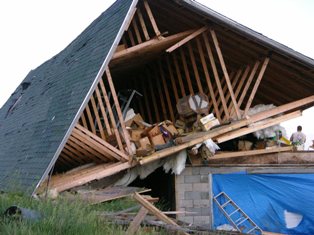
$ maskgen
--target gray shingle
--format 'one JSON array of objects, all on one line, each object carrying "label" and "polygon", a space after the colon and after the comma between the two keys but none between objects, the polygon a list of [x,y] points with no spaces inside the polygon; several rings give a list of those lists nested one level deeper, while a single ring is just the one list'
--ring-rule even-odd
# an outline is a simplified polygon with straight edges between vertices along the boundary
[{"label": "gray shingle", "polygon": [[0,190],[20,190],[32,192],[47,168],[52,159],[89,90],[114,41],[131,5],[132,0],[118,0],[107,10],[102,14],[73,41],[64,50],[29,73],[21,84],[15,91],[0,111]]}]

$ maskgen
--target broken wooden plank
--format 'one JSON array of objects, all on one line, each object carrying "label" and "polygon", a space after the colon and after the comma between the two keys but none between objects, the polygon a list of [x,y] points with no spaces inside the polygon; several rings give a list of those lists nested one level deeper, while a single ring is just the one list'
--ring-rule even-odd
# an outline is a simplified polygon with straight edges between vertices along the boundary
[{"label": "broken wooden plank", "polygon": [[218,56],[223,72],[228,88],[230,96],[231,94],[231,98],[233,105],[233,106],[236,112],[237,118],[240,119],[241,117],[240,110],[237,102],[234,95],[234,91],[232,85],[230,81],[229,75],[227,71],[226,65],[221,51],[215,31],[211,29],[210,31]]},{"label": "broken wooden plank", "polygon": [[267,149],[252,150],[246,151],[227,152],[225,153],[218,153],[212,157],[208,158],[208,162],[209,161],[217,159],[222,159],[239,157],[244,156],[252,156],[264,154],[280,152],[290,151],[294,150],[292,146],[288,146],[286,147],[275,147]]},{"label": "broken wooden plank", "polygon": [[172,46],[165,51],[169,53],[171,53],[172,52],[186,43],[193,39],[207,30],[208,30],[208,27],[206,26],[203,27],[195,31],[180,41],[176,43]]},{"label": "broken wooden plank", "polygon": [[256,93],[260,83],[262,79],[268,64],[270,59],[268,56],[267,58],[265,58],[264,62],[260,71],[257,79],[252,90],[246,105],[243,116],[245,117],[247,115],[249,108],[250,108]]},{"label": "broken wooden plank", "polygon": [[258,130],[264,129],[271,126],[275,125],[288,120],[298,117],[302,115],[302,112],[300,111],[296,111],[294,112],[277,117],[272,119],[266,120],[261,123],[255,124],[251,126],[244,128],[231,132],[219,137],[215,138],[215,140],[219,143],[221,143],[238,137],[254,132]]},{"label": "broken wooden plank", "polygon": [[126,234],[132,235],[136,233],[139,228],[141,223],[144,219],[148,213],[148,210],[144,207],[142,206],[141,208],[130,224],[126,232]]},{"label": "broken wooden plank", "polygon": [[[149,202],[142,196],[138,193],[134,193],[134,194],[133,198],[137,201],[150,212],[154,215],[159,219],[164,222],[168,224],[180,227],[180,226],[175,223],[175,222],[165,215],[158,209]],[[187,235],[187,233],[183,232],[181,233]]]}]

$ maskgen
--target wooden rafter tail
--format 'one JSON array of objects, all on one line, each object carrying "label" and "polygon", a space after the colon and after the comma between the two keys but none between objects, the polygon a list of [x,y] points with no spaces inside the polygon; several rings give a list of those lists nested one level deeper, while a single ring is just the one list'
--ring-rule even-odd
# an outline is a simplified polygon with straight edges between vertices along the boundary
[{"label": "wooden rafter tail", "polygon": [[144,6],[147,14],[149,18],[152,25],[154,31],[157,37],[160,39],[162,38],[156,22],[150,7],[147,1],[145,0],[144,1]]},{"label": "wooden rafter tail", "polygon": [[203,33],[202,35],[204,40],[208,56],[209,56],[211,66],[214,76],[215,80],[219,93],[219,95],[221,99],[225,115],[228,120],[230,117],[226,103],[224,94],[222,88],[220,80],[218,73],[217,67],[216,66],[215,61],[212,50],[211,49],[207,35],[208,34]]},{"label": "wooden rafter tail", "polygon": [[249,109],[250,108],[256,93],[260,83],[262,79],[268,64],[270,59],[269,57],[266,57],[263,64],[253,88],[247,103],[245,109],[244,114],[244,118],[247,114]]},{"label": "wooden rafter tail", "polygon": [[279,124],[285,121],[290,120],[294,118],[298,117],[302,115],[302,112],[300,111],[296,111],[294,112],[277,117],[263,122],[264,123],[254,125],[254,126],[243,128],[224,135],[216,138],[214,139],[219,143],[225,142],[227,141],[244,135],[255,132],[256,131]]},{"label": "wooden rafter tail", "polygon": [[207,30],[209,29],[207,28],[209,27],[205,26],[201,28],[196,30],[192,33],[183,39],[167,49],[166,52],[170,53],[177,49],[178,48],[182,46],[191,40],[195,38]]},{"label": "wooden rafter tail", "polygon": [[104,83],[102,79],[101,79],[99,83],[100,85],[101,90],[103,94],[105,102],[109,115],[109,116],[113,130],[114,130],[115,137],[119,147],[120,151],[124,151],[123,145],[122,142],[119,131],[117,127],[113,112],[111,106],[109,99]]},{"label": "wooden rafter tail", "polygon": [[201,42],[199,38],[197,38],[197,45],[199,53],[201,60],[202,65],[205,76],[206,81],[209,91],[211,99],[211,100],[213,103],[215,113],[219,121],[222,122],[221,115],[219,110],[214,92],[213,85],[212,87],[211,79],[209,73],[209,72],[205,58],[203,48]]},{"label": "wooden rafter tail", "polygon": [[[118,116],[122,130],[124,138],[128,151],[129,154],[132,155],[132,151],[131,146],[129,134],[126,129],[126,127],[124,121],[124,120],[120,106],[117,96],[112,79],[111,74],[108,67],[107,66],[106,73],[107,76],[106,76],[111,92],[115,105]],[[131,157],[130,158],[131,160]]]},{"label": "wooden rafter tail", "polygon": [[215,31],[212,29],[211,28],[210,32],[216,49],[218,56],[226,81],[233,105],[236,112],[237,118],[240,119],[241,117],[241,115],[239,107],[237,102],[235,98],[234,91],[232,85],[230,81],[229,75],[227,71],[226,65],[221,51]]},{"label": "wooden rafter tail", "polygon": [[163,89],[165,92],[166,99],[168,106],[168,110],[170,114],[171,121],[174,122],[175,120],[175,118],[174,113],[170,96],[167,83],[166,81],[165,74],[162,67],[161,61],[158,62],[159,70],[161,77],[162,81]]}]

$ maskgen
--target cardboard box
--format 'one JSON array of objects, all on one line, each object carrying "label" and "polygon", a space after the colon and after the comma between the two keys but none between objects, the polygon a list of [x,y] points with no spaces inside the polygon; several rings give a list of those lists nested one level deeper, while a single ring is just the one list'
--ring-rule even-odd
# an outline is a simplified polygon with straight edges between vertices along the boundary
[{"label": "cardboard box", "polygon": [[151,138],[151,143],[152,141],[153,146],[160,145],[166,144],[165,143],[165,141],[162,134],[158,134],[160,135],[157,135]]},{"label": "cardboard box", "polygon": [[216,119],[214,119],[210,121],[205,124],[201,124],[202,128],[203,131],[207,131],[211,129],[211,128],[220,124],[219,120],[215,118]]},{"label": "cardboard box", "polygon": [[142,138],[142,134],[144,130],[142,129],[137,129],[133,130],[130,130],[130,136],[131,140],[135,142],[140,140]]},{"label": "cardboard box", "polygon": [[163,126],[162,124],[162,128],[165,128],[163,129],[170,133],[172,137],[178,135],[178,131],[177,130],[174,126],[173,124],[169,124],[169,125],[164,124]]},{"label": "cardboard box", "polygon": [[207,123],[214,120],[215,118],[213,114],[212,113],[200,119],[201,124],[205,125]]},{"label": "cardboard box", "polygon": [[150,139],[154,138],[153,137],[158,135],[161,134],[160,129],[158,125],[157,125],[154,127],[150,130],[149,130],[148,134],[147,134]]},{"label": "cardboard box", "polygon": [[146,149],[150,150],[152,147],[151,143],[148,137],[143,137],[145,138],[141,138],[139,141],[140,150],[141,149]]}]

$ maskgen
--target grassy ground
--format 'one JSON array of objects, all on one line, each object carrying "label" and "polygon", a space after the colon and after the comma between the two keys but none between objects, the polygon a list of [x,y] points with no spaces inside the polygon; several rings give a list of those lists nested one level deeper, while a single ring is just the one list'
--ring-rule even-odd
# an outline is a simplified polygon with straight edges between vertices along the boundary
[{"label": "grassy ground", "polygon": [[[60,235],[81,235],[113,234],[117,235],[121,234],[125,234],[125,229],[121,226],[106,222],[104,219],[99,216],[99,212],[117,211],[125,209],[137,204],[130,199],[116,200],[112,202],[104,203],[100,205],[90,206],[80,201],[70,201],[63,199],[59,199],[56,201],[49,200],[41,201],[36,200],[21,195],[13,194],[0,194],[0,234],[5,235],[43,235],[47,234]],[[27,208],[39,212],[41,217],[39,220],[25,220],[8,218],[2,215],[6,209],[13,205],[17,205],[18,207]],[[158,232],[148,231],[143,227],[138,234],[161,234]]]}]

